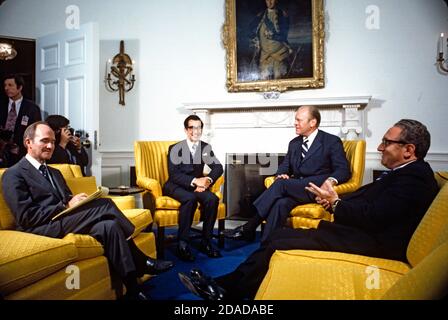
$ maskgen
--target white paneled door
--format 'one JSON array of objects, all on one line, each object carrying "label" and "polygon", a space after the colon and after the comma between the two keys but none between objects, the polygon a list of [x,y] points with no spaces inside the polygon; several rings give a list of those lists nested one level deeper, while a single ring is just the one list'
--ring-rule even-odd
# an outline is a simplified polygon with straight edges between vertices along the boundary
[{"label": "white paneled door", "polygon": [[91,163],[89,170],[96,178],[98,183],[101,183],[101,158],[98,148],[99,108],[99,49],[98,28],[95,23],[82,24],[79,29],[67,30],[39,38],[36,42],[36,85],[41,108],[43,113],[43,119],[52,114],[59,114],[69,118],[71,127],[77,130],[81,130],[88,134],[92,146],[88,149]]}]

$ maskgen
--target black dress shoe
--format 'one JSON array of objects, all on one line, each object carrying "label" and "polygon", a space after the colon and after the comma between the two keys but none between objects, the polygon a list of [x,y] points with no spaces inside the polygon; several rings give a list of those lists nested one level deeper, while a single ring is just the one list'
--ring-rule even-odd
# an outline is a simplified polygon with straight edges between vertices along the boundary
[{"label": "black dress shoe", "polygon": [[182,260],[188,262],[193,262],[195,259],[194,255],[193,255],[189,246],[188,243],[184,242],[185,241],[180,241],[177,247],[177,256]]},{"label": "black dress shoe", "polygon": [[178,274],[181,281],[189,290],[189,291],[205,300],[224,300],[226,292],[224,289],[217,285],[215,281],[212,278],[205,275],[198,269],[192,269],[189,275],[185,274],[181,272]]},{"label": "black dress shoe", "polygon": [[146,270],[148,274],[159,274],[164,272],[168,270],[174,266],[174,263],[171,261],[157,259],[148,258],[146,262]]},{"label": "black dress shoe", "polygon": [[205,242],[202,242],[199,249],[202,253],[206,254],[208,257],[213,258],[217,258],[222,257],[222,256],[217,248],[213,247],[212,243],[209,241]]},{"label": "black dress shoe", "polygon": [[238,240],[243,240],[247,241],[252,242],[255,240],[256,235],[255,231],[246,230],[244,227],[246,225],[242,225],[232,230],[225,230],[224,232],[224,236],[229,239]]}]

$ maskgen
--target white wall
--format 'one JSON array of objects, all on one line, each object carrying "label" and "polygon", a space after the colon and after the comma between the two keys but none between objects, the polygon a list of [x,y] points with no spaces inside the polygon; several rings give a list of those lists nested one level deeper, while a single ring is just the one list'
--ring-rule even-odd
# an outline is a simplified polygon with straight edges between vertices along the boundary
[{"label": "white wall", "polygon": [[[63,29],[66,17],[65,8],[74,4],[80,8],[81,23],[94,21],[99,23],[101,60],[118,48],[119,40],[129,41],[131,57],[135,55],[138,67],[138,84],[136,90],[126,95],[127,107],[118,106],[118,95],[111,97],[100,91],[101,115],[103,119],[100,131],[101,147],[103,152],[127,151],[130,159],[134,139],[183,139],[182,122],[186,114],[179,111],[183,103],[198,101],[234,101],[262,99],[257,93],[230,93],[226,91],[225,51],[221,42],[221,28],[224,21],[224,0],[136,0],[124,2],[119,0],[7,0],[0,8],[0,35],[34,38]],[[367,110],[368,131],[366,135],[369,167],[379,167],[375,149],[383,134],[395,121],[406,117],[419,119],[427,125],[433,135],[429,158],[435,169],[446,169],[448,150],[443,121],[448,119],[448,107],[446,101],[448,75],[438,74],[435,64],[438,37],[441,32],[448,33],[448,6],[441,0],[326,0],[325,4],[326,22],[325,67],[326,85],[324,89],[295,91],[283,94],[282,98],[359,95],[371,95],[376,100]],[[368,30],[365,26],[367,6],[375,4],[380,10],[380,30]],[[235,143],[251,143],[241,138]]]}]

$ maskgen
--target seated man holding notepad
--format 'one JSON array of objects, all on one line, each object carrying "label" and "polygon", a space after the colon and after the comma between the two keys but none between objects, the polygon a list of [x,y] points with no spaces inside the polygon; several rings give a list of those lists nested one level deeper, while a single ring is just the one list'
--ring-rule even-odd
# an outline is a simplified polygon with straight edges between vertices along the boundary
[{"label": "seated man holding notepad", "polygon": [[131,238],[134,231],[134,226],[123,214],[110,199],[99,198],[75,208],[69,213],[53,218],[63,211],[75,206],[89,196],[84,193],[72,195],[61,173],[57,170],[46,166],[46,161],[51,158],[55,145],[55,136],[53,130],[43,121],[34,123],[27,128],[24,134],[24,144],[28,153],[15,165],[6,170],[2,178],[4,198],[15,217],[18,230],[60,239],[69,233],[74,233],[91,235],[103,245],[105,254],[111,266],[121,278],[127,289],[127,297],[131,299],[147,299],[138,287],[137,277],[147,274],[153,274],[165,271],[173,266],[172,262],[151,259],[142,253],[137,247]]}]

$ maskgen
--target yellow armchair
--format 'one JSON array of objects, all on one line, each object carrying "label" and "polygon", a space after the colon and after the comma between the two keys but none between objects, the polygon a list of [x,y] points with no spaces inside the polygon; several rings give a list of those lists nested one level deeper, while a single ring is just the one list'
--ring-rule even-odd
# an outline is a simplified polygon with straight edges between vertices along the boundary
[{"label": "yellow armchair", "polygon": [[312,299],[325,300],[329,299],[342,300],[369,300],[374,299],[401,300],[442,299],[448,296],[448,186],[446,182],[447,172],[438,181],[441,189],[424,216],[409,242],[407,249],[407,262],[398,261],[345,253],[307,250],[300,250],[276,251],[271,259],[269,269],[256,295],[256,299],[286,299],[293,300]]},{"label": "yellow armchair", "polygon": [[[157,251],[158,257],[163,258],[164,254],[165,227],[177,226],[180,202],[170,197],[162,195],[162,187],[168,179],[168,163],[167,159],[168,149],[170,145],[177,143],[177,141],[136,141],[134,144],[135,166],[136,172],[136,182],[138,186],[145,189],[143,196],[145,207],[150,207],[154,221],[157,226]],[[220,200],[217,216],[218,226],[218,244],[221,248],[224,243],[223,233],[225,226],[226,211],[224,202],[222,203],[223,196],[220,189],[224,182],[224,178],[222,175],[214,184],[210,190],[216,194]],[[194,216],[194,222],[198,222],[200,218],[200,210],[197,209]],[[147,203],[148,195],[150,201]]]},{"label": "yellow armchair", "polygon": [[[344,150],[348,161],[350,165],[350,169],[352,174],[351,178],[346,182],[336,186],[335,189],[339,195],[350,193],[356,191],[362,184],[365,166],[365,156],[366,144],[365,140],[347,140],[343,142]],[[290,215],[289,222],[293,228],[317,228],[319,223],[321,220],[332,221],[332,215],[320,205],[315,203],[310,203],[297,206],[291,210]],[[267,189],[271,186],[275,178],[271,176],[266,178],[264,183]]]},{"label": "yellow armchair", "polygon": [[[49,166],[59,170],[62,174],[68,186],[73,194],[84,193],[90,194],[96,191],[97,187],[96,180],[94,176],[90,176],[84,177],[79,166],[80,165],[68,164],[50,164]],[[114,201],[114,202],[120,210],[135,209],[135,198],[131,195],[126,196],[106,196],[109,198]]]}]

